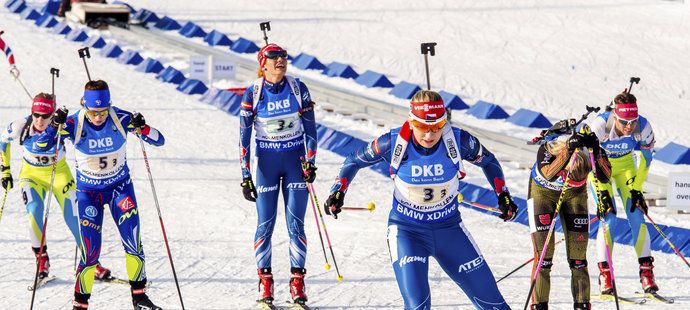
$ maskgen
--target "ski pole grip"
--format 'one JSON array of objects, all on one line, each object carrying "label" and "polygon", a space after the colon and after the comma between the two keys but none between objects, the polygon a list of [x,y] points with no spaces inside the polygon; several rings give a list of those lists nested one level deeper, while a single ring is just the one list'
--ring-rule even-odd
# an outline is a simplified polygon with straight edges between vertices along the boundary
[{"label": "ski pole grip", "polygon": [[78,50],[79,56],[81,58],[90,58],[90,54],[88,46]]},{"label": "ski pole grip", "polygon": [[50,73],[56,77],[60,78],[59,77],[60,70],[55,68],[51,68],[50,71]]},{"label": "ski pole grip", "polygon": [[438,44],[435,42],[430,42],[428,43],[422,43],[421,46],[421,52],[423,55],[430,54],[431,56],[435,56],[435,46]]},{"label": "ski pole grip", "polygon": [[260,29],[263,31],[271,31],[270,22],[271,21],[267,21],[265,22],[261,22],[260,25]]}]

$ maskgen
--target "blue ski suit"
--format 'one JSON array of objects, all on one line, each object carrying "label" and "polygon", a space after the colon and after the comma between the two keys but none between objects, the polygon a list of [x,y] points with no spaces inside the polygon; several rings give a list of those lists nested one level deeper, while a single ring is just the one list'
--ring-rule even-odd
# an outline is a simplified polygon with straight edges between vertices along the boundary
[{"label": "blue ski suit", "polygon": [[[111,106],[106,122],[100,126],[96,126],[89,122],[82,110],[68,117],[62,132],[74,145],[77,175],[76,179],[78,214],[80,222],[81,244],[81,258],[77,272],[75,293],[89,295],[93,286],[95,270],[100,254],[102,237],[101,232],[105,205],[109,205],[109,210],[117,226],[125,252],[126,266],[129,280],[137,282],[146,281],[144,262],[145,258],[140,235],[140,225],[137,202],[126,159],[126,134],[136,130],[130,125],[132,113]],[[165,143],[164,137],[155,129],[147,125],[142,131],[142,139],[151,145],[160,146]],[[49,147],[55,143],[56,129],[51,126],[45,132],[41,140]]]},{"label": "blue ski suit", "polygon": [[[304,180],[301,164],[304,159],[314,164],[316,152],[316,136],[315,119],[312,100],[306,85],[287,75],[283,80],[274,84],[259,78],[245,93],[242,101],[240,113],[240,159],[243,178],[251,178],[250,155],[252,130],[255,129],[256,151],[257,162],[256,177],[257,195],[256,204],[258,220],[254,243],[254,253],[258,269],[271,267],[272,252],[271,241],[276,219],[279,190],[283,191],[283,199],[286,209],[286,219],[290,240],[289,255],[292,268],[304,268],[307,250],[307,241],[304,229],[304,220],[308,197],[307,185]],[[259,98],[255,98],[255,93],[259,93]]]},{"label": "blue ski suit", "polygon": [[[464,292],[477,309],[510,309],[499,291],[492,273],[475,242],[463,224],[458,208],[458,189],[464,173],[461,162],[455,163],[451,160],[451,153],[457,150],[446,146],[446,137],[454,136],[453,145],[459,145],[460,158],[482,168],[486,177],[497,192],[506,191],[502,169],[494,155],[482,146],[477,139],[466,131],[446,125],[445,131],[452,130],[432,148],[424,148],[412,139],[401,155],[402,161],[397,170],[390,166],[395,185],[393,203],[388,222],[388,244],[393,268],[406,309],[431,309],[431,297],[428,279],[429,257],[434,257],[441,267]],[[384,161],[391,163],[396,155],[391,152],[402,128],[395,128],[347,157],[330,192],[345,191],[359,169]]]}]

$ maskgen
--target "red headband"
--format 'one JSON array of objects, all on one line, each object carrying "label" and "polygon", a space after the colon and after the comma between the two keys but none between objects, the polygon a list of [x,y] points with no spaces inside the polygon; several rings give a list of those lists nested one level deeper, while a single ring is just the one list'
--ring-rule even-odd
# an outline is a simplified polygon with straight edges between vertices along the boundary
[{"label": "red headband", "polygon": [[38,97],[40,98],[35,98],[33,101],[32,108],[32,112],[37,113],[47,114],[51,114],[54,112],[55,100],[46,98],[42,98]]},{"label": "red headband", "polygon": [[444,103],[441,99],[440,101],[424,102],[410,102],[410,116],[418,120],[423,122],[432,124],[440,121],[445,118],[445,107]]},{"label": "red headband", "polygon": [[628,120],[630,119],[634,119],[639,117],[637,104],[635,103],[627,103],[623,104],[616,104],[614,110],[615,115],[619,118],[622,119]]}]

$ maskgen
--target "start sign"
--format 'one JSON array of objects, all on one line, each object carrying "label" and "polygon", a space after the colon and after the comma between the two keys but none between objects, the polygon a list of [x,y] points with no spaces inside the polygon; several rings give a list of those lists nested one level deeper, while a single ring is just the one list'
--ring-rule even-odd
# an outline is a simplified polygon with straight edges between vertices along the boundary
[{"label": "start sign", "polygon": [[690,173],[673,173],[669,174],[668,180],[667,193],[667,206],[674,209],[685,210],[690,210]]}]

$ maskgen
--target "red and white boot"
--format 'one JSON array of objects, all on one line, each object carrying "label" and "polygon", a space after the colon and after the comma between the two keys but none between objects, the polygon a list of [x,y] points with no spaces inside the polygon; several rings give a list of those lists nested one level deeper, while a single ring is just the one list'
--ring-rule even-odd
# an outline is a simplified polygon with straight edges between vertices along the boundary
[{"label": "red and white boot", "polygon": [[654,259],[650,256],[651,257],[644,257],[638,259],[640,265],[640,269],[639,273],[642,286],[645,293],[656,293],[659,289],[655,281],[653,271],[653,267],[654,269],[653,263]]},{"label": "red and white boot", "polygon": [[612,295],[614,291],[611,278],[611,274],[608,262],[599,262],[598,265],[600,271],[599,280],[600,291],[602,295]]},{"label": "red and white boot", "polygon": [[34,252],[36,259],[38,262],[38,278],[41,279],[48,277],[49,273],[49,266],[50,268],[49,258],[47,252],[47,246],[43,246],[43,250],[39,255],[40,249],[41,248],[32,248]]},{"label": "red and white boot", "polygon": [[95,278],[96,280],[100,280],[102,281],[111,279],[111,271],[100,264],[100,263],[96,265],[95,272]]},{"label": "red and white boot", "polygon": [[294,303],[303,304],[307,302],[307,297],[305,292],[305,288],[304,277],[306,273],[306,269],[302,268],[291,268],[290,292]]},{"label": "red and white boot", "polygon": [[257,301],[266,303],[271,304],[274,299],[273,295],[274,289],[274,282],[272,273],[270,268],[258,268],[259,283],[258,287],[259,291],[259,297]]}]

